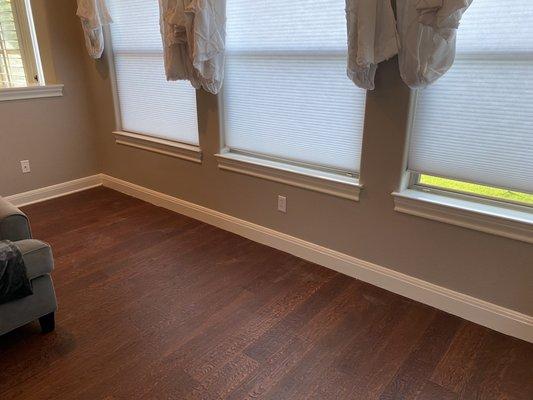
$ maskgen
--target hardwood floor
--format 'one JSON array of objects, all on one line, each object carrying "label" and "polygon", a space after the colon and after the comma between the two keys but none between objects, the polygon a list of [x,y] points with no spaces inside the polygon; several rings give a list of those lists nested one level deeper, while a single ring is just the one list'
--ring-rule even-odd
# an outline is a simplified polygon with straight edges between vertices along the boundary
[{"label": "hardwood floor", "polygon": [[23,399],[369,399],[413,399],[420,400],[453,399],[533,399],[533,345],[506,336],[213,227],[104,188],[99,188],[24,208],[31,220],[35,237],[52,243],[57,264],[53,275],[59,302],[55,333],[40,335],[37,322],[0,337],[0,399]]}]

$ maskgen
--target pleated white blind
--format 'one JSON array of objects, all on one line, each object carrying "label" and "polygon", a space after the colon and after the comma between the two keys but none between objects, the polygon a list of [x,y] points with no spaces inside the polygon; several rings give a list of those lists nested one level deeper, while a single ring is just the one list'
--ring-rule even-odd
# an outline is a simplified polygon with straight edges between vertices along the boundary
[{"label": "pleated white blind", "polygon": [[533,193],[533,0],[475,0],[465,15],[458,32],[457,59],[452,69],[432,87],[419,91],[413,125],[409,157],[409,170],[417,172]]},{"label": "pleated white blind", "polygon": [[365,99],[365,92],[354,85],[345,75],[347,46],[345,10],[345,0],[229,0],[227,4],[227,49],[224,91],[225,139],[228,147],[235,151],[251,153],[348,172],[359,171]]},{"label": "pleated white blind", "polygon": [[159,8],[157,0],[107,0],[111,15],[114,21],[111,25],[113,48],[123,130],[198,145],[198,129],[195,91],[188,82],[167,82],[164,71],[162,44],[159,25]]}]

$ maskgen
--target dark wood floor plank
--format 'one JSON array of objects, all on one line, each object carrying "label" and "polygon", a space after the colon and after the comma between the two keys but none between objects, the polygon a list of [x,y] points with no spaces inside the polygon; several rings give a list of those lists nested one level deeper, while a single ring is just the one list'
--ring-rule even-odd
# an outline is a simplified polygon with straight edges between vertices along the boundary
[{"label": "dark wood floor plank", "polygon": [[[301,303],[300,305],[258,338],[245,349],[245,353],[259,362],[263,362],[268,359],[270,355],[282,347],[286,342],[300,334],[304,326],[323,309],[329,306],[334,307],[338,302],[337,296],[343,293],[348,296],[352,297],[350,292],[345,289],[351,286],[352,291],[356,288],[350,284],[354,281],[342,275],[337,275],[327,282],[321,287],[306,301]],[[341,295],[340,301],[344,301]],[[333,311],[330,308],[328,312]]]},{"label": "dark wood floor plank", "polygon": [[[272,301],[266,303],[257,309],[247,318],[240,320],[239,326],[234,328],[232,335],[223,337],[210,335],[208,340],[212,342],[212,349],[206,353],[201,355],[197,352],[193,360],[191,359],[189,372],[197,379],[203,379],[206,374],[216,371],[231,358],[258,338],[265,332],[315,292],[325,282],[318,277],[304,280],[300,280],[299,285],[293,285],[281,296],[276,294]],[[189,343],[187,343],[184,348],[188,352]],[[202,335],[202,338],[207,338]]]},{"label": "dark wood floor plank", "polygon": [[[516,356],[515,349],[509,342],[505,336],[498,334],[489,334],[485,338],[477,355],[476,367],[471,377],[461,392],[459,398],[464,399],[507,398],[507,394],[503,385],[504,381],[502,378],[513,363]],[[524,388],[533,386],[533,357],[531,357],[529,367],[529,376],[527,372],[527,367],[524,375],[525,379],[522,383]],[[510,378],[507,382],[514,379]]]},{"label": "dark wood floor plank", "polygon": [[415,399],[433,373],[437,365],[449,347],[461,324],[461,319],[447,314],[436,312],[433,320],[410,355],[405,361],[402,366],[380,396],[380,400],[406,400]]},{"label": "dark wood floor plank", "polygon": [[301,359],[309,347],[309,344],[295,337],[291,337],[286,343],[271,354],[268,359],[261,362],[258,369],[251,374],[246,381],[241,384],[228,394],[227,399],[232,400],[251,399],[264,398],[265,394],[269,391],[286,375],[287,371],[294,367]]},{"label": "dark wood floor plank", "polygon": [[[358,283],[353,281],[344,287],[343,291],[330,299],[329,303],[316,314],[310,313],[307,307],[307,318],[301,318],[300,322],[304,325],[294,325],[294,320],[289,316],[259,338],[257,345],[250,346],[246,351],[260,362],[264,367],[244,385],[240,387],[231,394],[230,399],[249,398],[255,398],[260,395],[264,395],[269,392],[271,397],[280,396],[279,390],[287,391],[288,386],[281,381],[287,376],[286,372],[292,368],[291,379],[295,379],[294,368],[302,370],[302,364],[310,364],[301,360],[309,356],[321,340],[326,340],[327,335],[336,335],[340,333],[339,326],[345,319],[347,323],[354,323],[347,320],[347,314],[355,310],[357,291]],[[314,293],[318,297],[332,290],[331,288],[320,288],[325,290],[322,294]],[[287,321],[291,321],[292,326],[283,324]],[[312,340],[306,333],[313,332]],[[273,338],[278,332],[281,337]],[[266,345],[268,349],[261,349]],[[315,304],[320,304],[319,300]]]},{"label": "dark wood floor plank", "polygon": [[448,350],[439,363],[436,368],[431,379],[436,384],[457,394],[461,393],[474,373],[477,366],[476,362],[478,354],[485,338],[489,331],[483,327],[465,322],[457,333]]},{"label": "dark wood floor plank", "polygon": [[361,365],[357,367],[354,385],[352,395],[356,398],[378,399],[386,386],[391,381],[414,348],[433,319],[432,311],[426,307],[416,303],[410,305],[404,316],[391,327],[390,332],[381,338],[381,343],[374,346],[374,353]]},{"label": "dark wood floor plank", "polygon": [[[154,308],[150,309],[149,295],[145,300],[140,300],[135,304],[140,305],[145,304],[141,307],[150,313],[149,318],[164,318],[161,325],[150,326],[148,330],[138,331],[132,342],[131,333],[138,329],[136,323],[144,318],[149,317],[140,313],[133,319],[131,313],[126,310],[116,315],[110,315],[106,320],[111,322],[110,326],[98,327],[113,333],[113,326],[127,326],[126,323],[133,324],[129,331],[115,333],[115,341],[119,341],[120,345],[110,352],[99,357],[93,357],[88,361],[79,365],[73,365],[70,371],[71,375],[80,379],[87,371],[97,367],[98,363],[105,363],[113,372],[111,377],[115,378],[116,373],[123,370],[126,377],[131,374],[131,369],[126,369],[129,363],[123,364],[125,353],[129,352],[131,347],[135,347],[138,353],[128,359],[136,363],[135,367],[141,368],[152,360],[149,355],[156,354],[159,358],[164,351],[163,347],[166,343],[175,344],[176,340],[174,335],[169,335],[169,328],[175,329],[180,327],[180,332],[174,332],[183,338],[186,333],[194,324],[190,314],[180,309],[180,305],[176,304],[173,312],[181,317],[176,320],[176,315],[167,317],[174,323],[170,326],[165,315],[161,316],[158,310]],[[174,299],[173,293],[168,293],[158,281],[153,277],[147,279],[143,277],[140,281],[155,284],[158,292],[155,298],[159,299],[163,298],[168,302]],[[226,288],[226,296],[216,298],[217,291],[194,291],[195,295],[212,297],[205,299],[207,305],[219,304],[222,299],[228,300],[227,292],[235,288]],[[126,291],[134,297],[129,301],[135,301],[138,292],[142,292],[141,288]],[[220,284],[220,289],[224,289],[223,281],[210,279],[209,281]],[[194,297],[191,293],[183,298],[193,302]],[[92,344],[99,344],[98,338],[92,340]],[[112,380],[108,379],[107,386],[112,385]],[[115,324],[119,321],[125,320],[124,323]],[[109,291],[115,288],[108,286]],[[62,388],[64,393],[69,389]],[[147,273],[154,270],[146,269]],[[166,335],[160,336],[163,331]],[[256,274],[261,270],[255,270]],[[247,276],[241,273],[241,277]],[[125,301],[125,298],[117,302]],[[94,332],[95,336],[99,332]]]},{"label": "dark wood floor plank", "polygon": [[533,345],[497,333],[238,236],[102,187],[23,208],[31,218],[34,236],[53,244],[56,266],[53,276],[59,302],[56,332],[42,336],[35,322],[0,337],[0,396],[2,400],[59,399],[63,400],[172,399],[196,400],[245,399],[404,399],[427,400],[487,399],[530,400],[533,396]]},{"label": "dark wood floor plank", "polygon": [[520,340],[512,339],[513,344],[509,343],[509,338],[503,337],[502,339],[502,346],[512,347],[511,363],[505,369],[500,377],[498,377],[501,390],[504,395],[501,397],[505,399],[530,400],[533,396],[533,346],[529,343]]},{"label": "dark wood floor plank", "polygon": [[[134,359],[125,365],[118,365],[115,373],[99,386],[111,385],[115,381],[129,378],[137,373],[131,371],[142,371],[144,366],[151,365],[151,369],[159,369],[161,365],[170,364],[177,365],[175,360],[179,360],[181,366],[187,365],[185,359],[189,351],[189,346],[184,347],[186,352],[182,354],[173,354],[190,339],[211,329],[218,327],[229,318],[233,318],[237,313],[245,311],[248,302],[259,305],[252,294],[242,288],[248,285],[241,281],[241,285],[231,286],[227,288],[221,287],[224,291],[238,289],[236,293],[237,297],[233,301],[227,296],[225,297],[230,303],[220,307],[222,301],[218,301],[211,292],[195,291],[209,297],[205,298],[203,302],[197,306],[201,309],[210,308],[218,313],[209,315],[204,312],[193,319],[183,316],[177,319],[169,315],[169,320],[165,319],[163,324],[150,327],[148,332],[143,333],[145,346],[150,344],[151,348],[149,352],[144,352],[140,358]],[[267,279],[275,280],[279,278],[282,270],[277,270],[277,274],[272,274],[273,270],[256,269],[250,269],[256,274],[263,275],[263,280],[268,273]],[[232,277],[227,276],[220,280],[210,280],[224,286],[224,280]],[[227,329],[213,329],[217,332],[227,333]],[[243,280],[246,275],[241,272],[239,278]],[[259,246],[248,241],[249,246],[255,247]],[[234,283],[239,283],[238,279],[228,279]],[[186,300],[191,299],[191,295],[185,295]],[[209,342],[204,348],[209,350]],[[253,266],[257,262],[249,262]],[[138,377],[143,377],[141,372]],[[261,254],[256,251],[255,255]]]},{"label": "dark wood floor plank", "polygon": [[[365,290],[361,290],[354,295],[349,292],[347,296],[338,296],[341,300],[339,308],[328,310],[327,315],[319,314],[308,323],[299,335],[304,340],[309,344],[303,357],[282,378],[266,395],[266,399],[304,398],[310,395],[319,388],[322,383],[322,376],[331,363],[335,370],[347,374],[344,370],[336,364],[352,351],[351,345],[354,341],[363,340],[370,332],[374,323],[389,312],[389,309],[381,304],[377,307],[365,298]],[[350,393],[352,379],[346,390]]]},{"label": "dark wood floor plank", "polygon": [[422,388],[421,392],[417,395],[416,400],[457,400],[459,396],[455,393],[438,385],[431,381],[427,381],[425,385]]}]

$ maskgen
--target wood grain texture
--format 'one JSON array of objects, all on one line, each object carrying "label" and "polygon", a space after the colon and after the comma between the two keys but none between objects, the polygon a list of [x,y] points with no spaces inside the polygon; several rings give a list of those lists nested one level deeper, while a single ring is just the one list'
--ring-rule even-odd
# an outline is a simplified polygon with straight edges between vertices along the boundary
[{"label": "wood grain texture", "polygon": [[24,208],[31,218],[34,235],[52,244],[56,262],[54,280],[59,302],[55,332],[41,336],[37,322],[0,337],[0,396],[2,400],[23,399],[204,399],[366,399],[434,399],[533,399],[533,345],[486,329],[461,319],[213,227],[104,188],[98,188]]}]

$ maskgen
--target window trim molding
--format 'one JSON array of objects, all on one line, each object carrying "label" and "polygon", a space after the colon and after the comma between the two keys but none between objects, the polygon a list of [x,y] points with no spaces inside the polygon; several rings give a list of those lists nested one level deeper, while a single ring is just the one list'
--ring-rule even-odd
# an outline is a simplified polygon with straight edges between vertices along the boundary
[{"label": "window trim molding", "polygon": [[525,207],[506,207],[491,201],[478,200],[466,195],[457,196],[436,194],[414,189],[408,189],[398,192],[393,192],[395,211],[467,228],[533,244],[533,214]]},{"label": "window trim molding", "polygon": [[116,76],[115,58],[113,49],[111,29],[109,25],[103,25],[104,47],[104,54],[109,72],[110,81],[112,93],[114,109],[115,125],[115,131],[122,131],[122,119],[120,101],[118,94],[117,75]]},{"label": "window trim molding", "polygon": [[202,152],[199,146],[192,145],[166,139],[159,138],[147,135],[119,130],[113,132],[116,144],[143,150],[189,161],[200,164],[202,163]]},{"label": "window trim molding", "polygon": [[19,87],[7,88],[0,88],[0,101],[10,101],[28,99],[59,97],[63,96],[63,92],[64,84],[55,84],[53,85],[39,85]]},{"label": "window trim molding", "polygon": [[226,149],[215,155],[217,159],[219,169],[285,184],[296,187],[330,195],[353,201],[359,201],[360,192],[362,187],[357,178],[344,176],[318,170],[298,166],[285,163],[262,159],[255,157],[234,153]]}]

